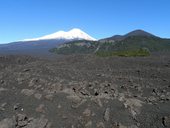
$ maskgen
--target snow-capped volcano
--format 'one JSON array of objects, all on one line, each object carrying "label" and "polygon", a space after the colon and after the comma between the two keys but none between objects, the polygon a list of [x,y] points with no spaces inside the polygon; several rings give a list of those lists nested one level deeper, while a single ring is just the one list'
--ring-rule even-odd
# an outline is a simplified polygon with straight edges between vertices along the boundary
[{"label": "snow-capped volcano", "polygon": [[80,40],[90,40],[95,41],[96,39],[90,36],[81,30],[76,28],[73,29],[67,32],[63,31],[59,31],[55,33],[41,37],[32,39],[26,39],[23,41],[32,41],[47,40],[55,39],[58,40],[56,39],[63,40],[77,40],[75,39]]}]

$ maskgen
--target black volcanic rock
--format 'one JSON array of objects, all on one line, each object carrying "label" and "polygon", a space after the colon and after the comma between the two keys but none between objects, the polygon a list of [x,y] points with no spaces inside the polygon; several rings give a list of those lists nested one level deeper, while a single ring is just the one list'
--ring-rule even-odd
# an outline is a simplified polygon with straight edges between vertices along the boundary
[{"label": "black volcanic rock", "polygon": [[[56,57],[52,60],[35,58],[29,57],[29,61],[27,56],[0,56],[0,80],[5,81],[0,84],[0,128],[71,128],[150,128],[165,128],[163,127],[169,128],[170,124],[170,99],[170,89],[169,85],[170,81],[170,72],[169,68],[170,64],[170,58],[169,54],[162,54],[162,56],[158,55],[154,55],[144,58],[127,58],[121,57],[101,58],[90,55],[75,55]],[[19,60],[26,63],[19,64],[15,62]],[[32,69],[27,72],[22,72],[26,69]]]}]

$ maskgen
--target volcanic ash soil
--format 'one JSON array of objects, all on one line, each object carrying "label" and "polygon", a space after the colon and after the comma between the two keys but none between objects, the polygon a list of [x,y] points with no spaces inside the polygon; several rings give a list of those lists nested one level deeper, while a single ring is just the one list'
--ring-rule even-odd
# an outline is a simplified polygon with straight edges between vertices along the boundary
[{"label": "volcanic ash soil", "polygon": [[0,56],[0,128],[170,128],[170,58],[168,55],[130,58],[119,57],[101,58],[90,55],[74,55],[58,57],[48,60],[49,59],[36,58],[28,56],[19,56]]}]

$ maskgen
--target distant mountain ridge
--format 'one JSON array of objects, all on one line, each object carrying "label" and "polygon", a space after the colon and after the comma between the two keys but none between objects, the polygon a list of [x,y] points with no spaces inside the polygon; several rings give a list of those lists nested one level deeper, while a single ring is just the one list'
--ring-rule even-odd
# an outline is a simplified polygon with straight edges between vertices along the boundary
[{"label": "distant mountain ridge", "polygon": [[77,28],[75,28],[67,32],[63,31],[59,31],[55,33],[41,37],[37,38],[29,39],[21,40],[23,41],[14,42],[6,44],[0,45],[0,54],[4,53],[8,53],[12,54],[15,53],[21,54],[21,53],[25,54],[36,53],[40,54],[44,53],[48,53],[49,49],[56,47],[60,44],[61,44],[72,41],[81,40],[88,40],[92,41],[97,40],[81,30]]},{"label": "distant mountain ridge", "polygon": [[136,29],[138,30],[135,30],[124,35],[114,35],[114,36],[102,39],[99,41],[105,42],[109,42],[120,41],[128,37],[133,36],[138,36],[153,37],[158,37],[150,33],[140,29]]},{"label": "distant mountain ridge", "polygon": [[45,54],[47,55],[52,53],[63,54],[93,54],[99,52],[106,52],[129,51],[137,51],[140,49],[146,49],[150,52],[165,51],[170,51],[170,39],[164,39],[142,30],[136,30],[128,33],[124,35],[115,35],[111,37],[103,39],[96,41],[95,39],[79,29],[73,29],[67,32],[61,31],[52,34],[37,38],[32,39],[28,39],[24,41],[15,42],[7,44],[1,45],[0,46],[0,54],[15,54],[30,54],[32,55],[37,54],[41,54],[39,55]]},{"label": "distant mountain ridge", "polygon": [[60,45],[60,47],[51,49],[50,51],[59,54],[80,54],[78,53],[85,54],[93,54],[98,52],[102,52],[102,53],[106,52],[110,54],[109,52],[117,52],[119,51],[123,53],[123,51],[130,51],[130,53],[134,51],[141,51],[141,49],[143,49],[145,53],[146,50],[148,55],[148,52],[152,52],[165,51],[165,52],[170,51],[170,39],[165,39],[161,38],[149,33],[142,30],[136,30],[131,32],[130,32],[122,36],[120,35],[116,35],[109,38],[102,39],[98,41],[74,41],[70,42]]}]

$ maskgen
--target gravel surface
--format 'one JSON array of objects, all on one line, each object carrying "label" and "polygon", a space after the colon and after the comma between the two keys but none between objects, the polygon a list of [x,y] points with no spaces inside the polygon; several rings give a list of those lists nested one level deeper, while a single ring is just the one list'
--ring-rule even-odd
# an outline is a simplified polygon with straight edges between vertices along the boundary
[{"label": "gravel surface", "polygon": [[149,57],[129,57],[131,58],[119,57],[101,58],[90,55],[74,55],[53,57],[49,59],[45,58],[41,59],[36,57],[11,55],[7,56],[0,56],[0,128],[170,128],[170,56],[166,54],[160,55],[153,55]]}]

